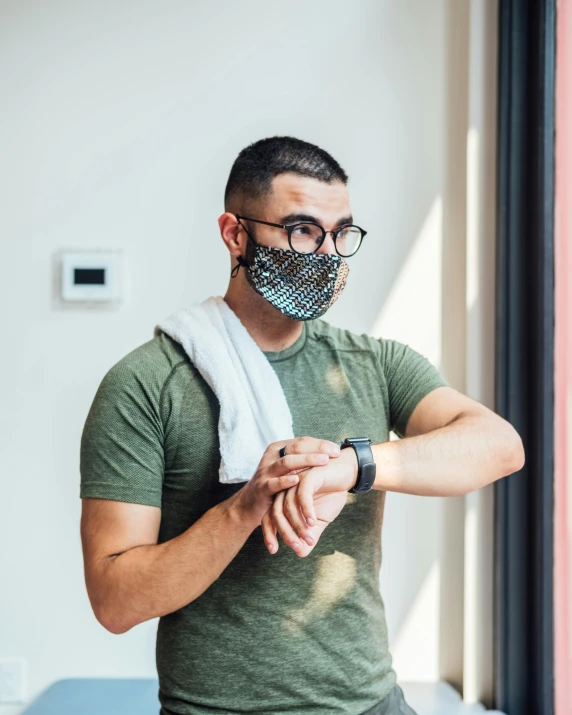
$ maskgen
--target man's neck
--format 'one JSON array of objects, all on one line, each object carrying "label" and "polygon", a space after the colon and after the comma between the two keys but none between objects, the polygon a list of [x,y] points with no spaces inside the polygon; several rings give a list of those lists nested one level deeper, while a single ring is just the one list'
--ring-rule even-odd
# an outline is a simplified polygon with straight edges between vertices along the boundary
[{"label": "man's neck", "polygon": [[301,335],[304,327],[301,321],[295,320],[284,315],[262,297],[252,291],[239,291],[233,290],[229,287],[224,297],[225,301],[241,321],[261,350],[267,352],[275,352],[283,350],[291,346]]}]

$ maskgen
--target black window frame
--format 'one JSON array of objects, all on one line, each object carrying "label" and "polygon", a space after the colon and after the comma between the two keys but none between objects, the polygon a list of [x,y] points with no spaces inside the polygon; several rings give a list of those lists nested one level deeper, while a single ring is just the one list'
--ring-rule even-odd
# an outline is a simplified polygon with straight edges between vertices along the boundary
[{"label": "black window frame", "polygon": [[527,460],[523,470],[495,483],[495,706],[509,715],[554,715],[554,580],[554,292],[555,86],[556,0],[499,0],[497,270],[496,361],[496,410],[516,427],[523,438]]}]

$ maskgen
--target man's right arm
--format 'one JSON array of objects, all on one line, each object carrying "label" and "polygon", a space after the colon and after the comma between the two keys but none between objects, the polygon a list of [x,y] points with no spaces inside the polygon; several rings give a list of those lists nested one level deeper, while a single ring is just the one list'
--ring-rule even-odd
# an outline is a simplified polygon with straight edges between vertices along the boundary
[{"label": "man's right arm", "polygon": [[[202,594],[219,576],[236,555],[254,529],[259,525],[272,502],[275,494],[296,484],[299,478],[291,472],[323,464],[340,452],[336,443],[309,437],[304,437],[269,445],[254,476],[233,496],[210,509],[182,534],[164,543],[157,544],[162,510],[158,507],[99,498],[82,498],[81,533],[86,584],[91,604],[98,621],[109,631],[119,634],[144,621],[170,613],[186,605]],[[292,453],[276,458],[279,447],[284,444],[292,446],[286,449]]]},{"label": "man's right arm", "polygon": [[91,604],[98,621],[112,633],[124,633],[138,623],[175,611],[194,600],[214,582],[238,552],[256,525],[242,520],[238,508],[228,499],[209,510],[188,529],[177,537],[157,545],[161,511],[158,507],[102,499],[84,498],[82,502],[81,530],[86,584]]}]

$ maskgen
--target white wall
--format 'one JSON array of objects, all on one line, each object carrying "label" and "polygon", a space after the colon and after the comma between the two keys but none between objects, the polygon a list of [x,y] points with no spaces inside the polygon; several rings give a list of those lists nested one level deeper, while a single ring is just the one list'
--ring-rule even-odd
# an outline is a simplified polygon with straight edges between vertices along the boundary
[{"label": "white wall", "polygon": [[[334,154],[349,174],[354,217],[369,232],[361,253],[353,260],[346,291],[326,319],[355,331],[404,339],[440,365],[442,196],[445,138],[444,0],[292,0],[286,3],[250,1],[4,0],[0,2],[0,95],[3,101],[0,140],[0,231],[3,267],[0,293],[3,315],[0,374],[4,375],[0,419],[0,574],[0,657],[24,656],[28,660],[30,698],[58,678],[74,676],[153,676],[155,623],[145,624],[122,636],[112,636],[95,622],[84,590],[79,533],[79,442],[85,416],[103,373],[124,354],[151,337],[154,323],[179,306],[226,290],[229,260],[217,228],[225,182],[236,153],[252,140],[287,133],[316,143]],[[390,493],[387,499],[382,587],[399,678],[431,679],[438,676],[438,560],[442,502]],[[60,248],[124,248],[129,272],[129,298],[120,310],[60,310],[53,302],[52,256]],[[427,628],[426,646],[420,650],[411,623]],[[0,706],[1,715],[14,715],[21,709]]]}]

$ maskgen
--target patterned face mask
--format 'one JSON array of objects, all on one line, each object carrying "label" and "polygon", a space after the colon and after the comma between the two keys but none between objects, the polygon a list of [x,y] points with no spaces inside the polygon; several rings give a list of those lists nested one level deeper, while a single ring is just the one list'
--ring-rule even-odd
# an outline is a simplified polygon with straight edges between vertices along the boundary
[{"label": "patterned face mask", "polygon": [[251,243],[247,242],[247,262],[239,255],[237,265],[232,269],[231,278],[236,275],[241,265],[244,266],[247,280],[252,287],[275,307],[287,316],[297,320],[310,320],[320,317],[329,309],[342,293],[350,269],[344,258],[336,254],[301,254],[294,251],[256,244],[250,249]]}]

